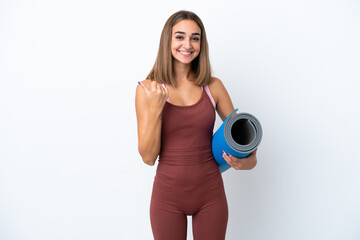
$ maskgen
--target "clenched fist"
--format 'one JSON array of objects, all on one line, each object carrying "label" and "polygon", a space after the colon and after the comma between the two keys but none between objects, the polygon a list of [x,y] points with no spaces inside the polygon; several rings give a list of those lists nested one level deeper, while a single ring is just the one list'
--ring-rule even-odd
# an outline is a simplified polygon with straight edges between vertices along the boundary
[{"label": "clenched fist", "polygon": [[147,97],[150,109],[162,111],[168,97],[168,91],[165,85],[163,86],[155,81],[151,82],[150,90],[144,83],[140,82],[139,83],[147,95]]}]

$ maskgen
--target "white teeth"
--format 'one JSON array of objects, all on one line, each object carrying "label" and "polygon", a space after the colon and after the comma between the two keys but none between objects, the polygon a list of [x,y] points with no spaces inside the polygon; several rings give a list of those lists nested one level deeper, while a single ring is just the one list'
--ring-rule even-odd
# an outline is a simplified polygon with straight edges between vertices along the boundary
[{"label": "white teeth", "polygon": [[186,55],[190,55],[192,52],[179,51],[180,53]]}]

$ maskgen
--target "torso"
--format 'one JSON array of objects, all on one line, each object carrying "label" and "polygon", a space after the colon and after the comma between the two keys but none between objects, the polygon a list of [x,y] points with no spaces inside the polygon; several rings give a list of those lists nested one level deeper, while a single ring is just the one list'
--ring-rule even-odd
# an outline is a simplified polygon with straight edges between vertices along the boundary
[{"label": "torso", "polygon": [[174,105],[181,106],[189,106],[195,104],[200,98],[202,94],[202,88],[199,86],[191,85],[193,86],[184,86],[176,87],[176,88],[172,86],[166,85],[167,88],[169,93],[169,98],[170,102]]}]

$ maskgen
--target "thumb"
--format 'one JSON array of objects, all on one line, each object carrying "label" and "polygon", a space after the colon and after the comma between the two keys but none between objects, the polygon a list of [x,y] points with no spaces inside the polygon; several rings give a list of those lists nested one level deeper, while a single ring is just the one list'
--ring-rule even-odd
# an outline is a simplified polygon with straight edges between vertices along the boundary
[{"label": "thumb", "polygon": [[145,89],[144,90],[148,95],[150,92],[150,91],[142,81],[138,82],[138,84],[143,88],[141,89]]},{"label": "thumb", "polygon": [[165,84],[163,85],[162,85],[165,91],[165,96],[167,99],[169,95],[168,90]]}]

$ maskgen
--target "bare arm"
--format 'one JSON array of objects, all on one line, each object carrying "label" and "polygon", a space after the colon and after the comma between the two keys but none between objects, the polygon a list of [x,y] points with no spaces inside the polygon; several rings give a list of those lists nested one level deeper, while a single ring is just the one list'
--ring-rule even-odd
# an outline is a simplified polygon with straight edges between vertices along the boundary
[{"label": "bare arm", "polygon": [[[211,93],[216,103],[216,109],[223,122],[226,118],[234,109],[231,99],[225,87],[219,79],[213,78],[212,82],[209,86]],[[237,170],[249,170],[255,167],[257,163],[257,159],[256,155],[257,149],[252,154],[245,158],[237,158],[227,153],[223,152],[223,157],[227,162],[230,166]]]},{"label": "bare arm", "polygon": [[168,94],[167,89],[162,87],[162,86],[154,81],[149,80],[145,80],[138,85],[136,91],[136,95],[135,104],[137,117],[138,135],[138,150],[144,162],[149,165],[154,165],[160,151],[161,141],[161,116],[162,110],[165,104]]},{"label": "bare arm", "polygon": [[210,90],[215,102],[216,102],[216,110],[221,119],[224,121],[226,118],[234,109],[231,99],[225,87],[221,81],[221,80],[217,78],[214,78],[209,86],[209,90]]}]

